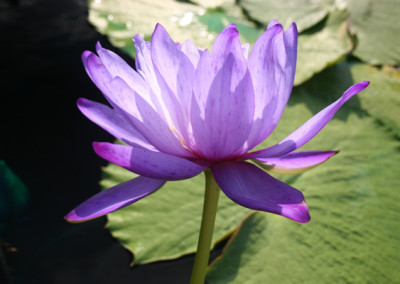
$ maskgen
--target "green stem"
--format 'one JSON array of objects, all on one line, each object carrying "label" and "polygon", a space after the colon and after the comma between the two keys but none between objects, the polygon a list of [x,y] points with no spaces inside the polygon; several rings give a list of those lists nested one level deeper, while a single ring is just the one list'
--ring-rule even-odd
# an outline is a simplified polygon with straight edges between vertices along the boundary
[{"label": "green stem", "polygon": [[220,190],[210,170],[208,168],[205,172],[206,181],[204,201],[203,208],[203,212],[199,237],[197,250],[191,278],[190,284],[204,284],[209,258],[210,251],[216,215],[218,203],[219,194]]}]

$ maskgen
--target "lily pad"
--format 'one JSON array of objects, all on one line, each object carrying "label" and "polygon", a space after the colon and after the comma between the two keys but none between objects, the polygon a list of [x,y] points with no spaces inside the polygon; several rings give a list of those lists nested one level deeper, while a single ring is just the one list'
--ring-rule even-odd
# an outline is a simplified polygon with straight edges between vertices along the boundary
[{"label": "lily pad", "polygon": [[326,17],[333,6],[334,1],[320,0],[301,0],[291,1],[271,0],[267,1],[261,0],[240,0],[239,3],[252,19],[265,25],[266,26],[270,20],[277,19],[286,28],[290,26],[292,22],[296,22],[300,32],[313,26],[318,23]]},{"label": "lily pad", "polygon": [[351,15],[350,20],[350,24],[353,31],[357,35],[358,43],[354,51],[354,55],[371,64],[381,64],[400,65],[400,27],[398,23],[400,12],[400,4],[398,0],[346,0]]},{"label": "lily pad", "polygon": [[[222,30],[222,28],[231,22],[235,22],[248,29],[255,29],[254,25],[244,19],[244,17],[238,18],[242,13],[238,6],[234,5],[233,1],[218,1],[222,6],[232,12],[232,15],[227,15],[217,9],[206,10],[212,4],[207,1],[197,1],[205,6],[171,0],[155,1],[137,0],[133,1],[125,0],[91,0],[89,6],[89,21],[102,33],[108,35],[111,43],[117,47],[121,48],[133,56],[135,54],[132,42],[132,37],[136,34],[140,34],[149,40],[154,30],[155,24],[160,23],[165,27],[175,41],[180,42],[190,39],[200,48],[207,48],[211,47],[216,35]],[[210,22],[210,18],[215,19]],[[221,28],[221,20],[223,24]]]},{"label": "lily pad", "polygon": [[358,82],[363,80],[367,80],[371,82],[370,86],[358,96],[346,105],[363,110],[380,121],[400,136],[400,117],[398,114],[400,107],[400,71],[390,66],[384,66],[380,68],[361,63],[343,61],[335,66],[328,68],[316,76],[316,80],[304,85],[311,92],[321,90],[321,97],[325,97],[328,101],[337,97],[338,90],[343,90],[354,82]]},{"label": "lily pad", "polygon": [[298,40],[298,57],[295,81],[295,86],[311,78],[314,74],[318,73],[327,67],[335,64],[344,59],[346,55],[350,52],[353,47],[352,41],[348,33],[347,18],[348,14],[346,10],[333,10],[325,20],[312,28],[300,34]]},{"label": "lily pad", "polygon": [[[311,221],[307,224],[300,224],[264,213],[257,213],[248,218],[237,233],[231,239],[220,258],[212,264],[208,274],[209,284],[225,283],[398,283],[400,276],[398,268],[400,264],[400,225],[398,221],[400,217],[399,201],[400,173],[400,143],[391,131],[361,110],[364,92],[356,96],[355,104],[343,107],[324,130],[301,150],[340,150],[340,153],[321,166],[299,175],[283,178],[286,182],[303,191],[310,209]],[[312,115],[325,106],[327,100],[334,101],[328,96],[320,95],[328,91],[320,81],[323,74],[295,89],[283,118],[271,139],[276,142]]]},{"label": "lily pad", "polygon": [[[134,264],[140,264],[176,258],[196,251],[201,219],[204,194],[204,176],[200,175],[192,179],[172,182],[167,182],[165,186],[155,193],[132,205],[108,215],[107,227],[115,238],[134,254]],[[213,244],[227,237],[233,232],[249,210],[236,204],[221,193],[218,208],[213,238]],[[104,178],[101,183],[104,189],[132,178],[134,174],[115,165],[110,164],[104,170]]]},{"label": "lily pad", "polygon": [[[253,44],[264,31],[245,19],[238,6],[228,1],[223,2],[222,9],[207,10],[200,6],[188,3],[179,2],[172,0],[150,2],[144,1],[110,0],[96,1],[90,1],[89,20],[102,34],[107,34],[111,42],[116,46],[124,50],[133,56],[135,53],[131,39],[134,35],[138,33],[149,39],[157,22],[161,23],[167,30],[175,41],[180,42],[190,39],[198,46],[202,48],[211,48],[214,40],[218,33],[229,23],[236,23],[242,42]],[[342,10],[332,10],[321,22],[299,35],[297,71],[295,81],[295,85],[302,83],[328,66],[336,63],[345,57],[351,50],[353,46],[347,30],[347,12]],[[136,11],[145,11],[140,13]]]}]

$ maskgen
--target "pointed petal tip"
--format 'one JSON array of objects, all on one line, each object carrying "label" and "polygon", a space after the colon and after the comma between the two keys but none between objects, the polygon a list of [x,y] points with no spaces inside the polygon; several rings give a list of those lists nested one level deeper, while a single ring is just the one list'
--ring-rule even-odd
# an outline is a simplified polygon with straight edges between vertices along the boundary
[{"label": "pointed petal tip", "polygon": [[76,224],[78,223],[82,223],[86,221],[92,220],[97,218],[100,217],[104,216],[105,214],[97,216],[91,217],[85,217],[87,218],[78,215],[75,209],[72,210],[72,211],[67,214],[64,218],[68,223]]},{"label": "pointed petal tip", "polygon": [[102,156],[99,154],[100,152],[104,147],[103,148],[104,142],[92,142],[92,146],[94,150],[96,153],[97,154],[100,156]]},{"label": "pointed petal tip", "polygon": [[87,104],[89,100],[88,100],[84,98],[78,98],[76,102],[76,104],[79,110],[83,113],[84,113],[84,109]]},{"label": "pointed petal tip", "polygon": [[84,98],[78,98],[76,102],[77,106],[79,107],[81,105],[85,104],[88,100]]},{"label": "pointed petal tip", "polygon": [[152,40],[154,36],[154,35],[160,33],[158,32],[163,32],[168,33],[164,27],[159,23],[157,23],[154,30],[152,36]]},{"label": "pointed petal tip", "polygon": [[75,210],[73,210],[67,214],[64,218],[67,222],[72,223],[80,223],[85,221],[87,221],[81,218],[76,214]]},{"label": "pointed petal tip", "polygon": [[221,31],[220,35],[223,34],[228,35],[230,37],[235,37],[239,36],[239,32],[238,32],[236,24],[232,23],[228,25]]},{"label": "pointed petal tip", "polygon": [[364,86],[364,88],[368,87],[370,83],[370,81],[361,81],[359,84],[362,86]]},{"label": "pointed petal tip", "polygon": [[290,31],[289,32],[295,33],[293,34],[298,35],[298,31],[297,24],[294,22],[292,22],[292,23],[288,29],[287,28],[286,32]]},{"label": "pointed petal tip", "polygon": [[140,41],[143,40],[142,36],[139,34],[135,34],[132,39],[134,43],[135,44]]},{"label": "pointed petal tip", "polygon": [[278,20],[276,19],[271,20],[268,24],[267,29],[267,30],[275,26],[275,25],[279,25],[280,24]]},{"label": "pointed petal tip", "polygon": [[278,20],[271,20],[268,25],[266,31],[270,31],[269,32],[273,31],[277,33],[284,32],[284,29],[281,23],[278,22]]},{"label": "pointed petal tip", "polygon": [[87,50],[86,50],[82,53],[81,58],[83,62],[84,58],[86,60],[88,56],[92,54],[92,52]]},{"label": "pointed petal tip", "polygon": [[92,54],[92,52],[87,50],[85,51],[81,54],[81,60],[86,70],[87,70],[87,63],[88,59]]},{"label": "pointed petal tip", "polygon": [[231,23],[227,25],[224,29],[224,30],[233,29],[231,30],[236,30],[237,32],[237,25],[235,23]]},{"label": "pointed petal tip", "polygon": [[362,81],[358,83],[353,85],[346,90],[342,96],[343,99],[346,100],[347,100],[353,96],[359,93],[369,86],[370,82],[368,81]]},{"label": "pointed petal tip", "polygon": [[304,199],[301,203],[297,204],[289,205],[285,205],[282,209],[281,215],[299,223],[308,223],[311,219],[308,207]]},{"label": "pointed petal tip", "polygon": [[102,49],[102,47],[99,40],[98,42],[97,40],[96,45],[95,47],[97,52]]},{"label": "pointed petal tip", "polygon": [[102,63],[100,59],[96,54],[91,52],[86,58],[86,65],[90,73],[94,69],[95,69],[101,65],[102,65]]}]

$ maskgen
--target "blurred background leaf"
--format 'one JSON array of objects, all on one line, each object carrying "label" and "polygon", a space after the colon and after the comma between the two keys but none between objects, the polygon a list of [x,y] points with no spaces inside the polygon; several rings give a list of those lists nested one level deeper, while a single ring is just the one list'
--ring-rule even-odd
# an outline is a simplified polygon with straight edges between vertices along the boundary
[{"label": "blurred background leaf", "polygon": [[7,165],[4,160],[0,160],[0,222],[7,222],[21,216],[27,208],[29,201],[29,193],[27,188],[21,180]]},{"label": "blurred background leaf", "polygon": [[334,5],[334,0],[307,0],[289,1],[271,0],[267,1],[259,0],[239,0],[238,3],[248,14],[250,18],[251,18],[267,27],[269,21],[276,19],[287,29],[293,22],[296,22],[299,32],[301,32],[313,26],[323,20],[328,15],[329,11]]},{"label": "blurred background leaf", "polygon": [[400,1],[396,0],[346,0],[350,14],[350,21],[351,29],[356,35],[358,42],[354,54],[362,60],[375,65],[383,64],[400,65],[400,25],[398,24],[400,13]]}]

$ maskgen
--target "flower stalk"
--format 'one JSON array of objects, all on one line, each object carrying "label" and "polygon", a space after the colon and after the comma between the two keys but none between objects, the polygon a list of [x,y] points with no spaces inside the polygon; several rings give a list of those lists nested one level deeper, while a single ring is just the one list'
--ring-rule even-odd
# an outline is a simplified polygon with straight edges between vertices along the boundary
[{"label": "flower stalk", "polygon": [[204,171],[206,179],[205,192],[201,225],[197,249],[190,284],[204,284],[205,277],[209,259],[210,250],[212,239],[216,215],[217,209],[220,190],[216,182],[210,169],[207,169]]}]

